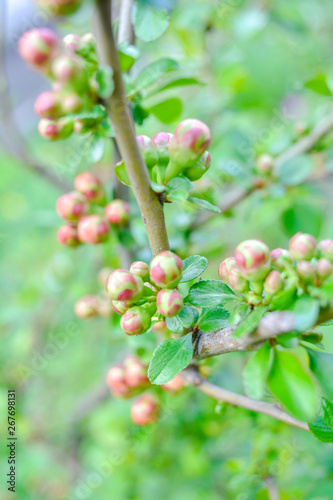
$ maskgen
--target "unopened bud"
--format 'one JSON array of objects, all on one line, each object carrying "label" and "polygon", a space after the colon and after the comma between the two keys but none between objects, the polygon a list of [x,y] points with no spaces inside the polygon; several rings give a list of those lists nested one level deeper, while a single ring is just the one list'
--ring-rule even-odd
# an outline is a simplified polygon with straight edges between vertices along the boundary
[{"label": "unopened bud", "polygon": [[316,247],[316,240],[312,235],[304,233],[299,232],[292,237],[289,242],[289,251],[294,260],[298,261],[301,260],[307,260],[307,261],[312,259],[315,253]]},{"label": "unopened bud", "polygon": [[286,263],[292,263],[292,260],[289,253],[286,249],[278,248],[276,248],[270,252],[270,256],[271,264],[275,267],[280,270],[284,269],[286,265]]},{"label": "unopened bud", "polygon": [[246,293],[249,289],[249,282],[241,275],[240,271],[236,268],[231,268],[229,274],[228,280],[227,282],[230,287],[237,292],[242,293]]},{"label": "unopened bud", "polygon": [[194,165],[206,150],[209,146],[211,140],[210,131],[206,124],[196,119],[186,119],[179,123],[171,140],[169,148],[170,156],[171,161],[175,164],[180,165],[184,168]]},{"label": "unopened bud", "polygon": [[75,12],[79,7],[82,1],[83,0],[38,0],[39,6],[49,14],[53,16],[66,16],[71,14]]},{"label": "unopened bud", "polygon": [[222,281],[228,282],[230,270],[236,268],[237,268],[237,266],[236,261],[234,257],[230,257],[221,262],[219,266],[218,271],[219,277],[220,277]]},{"label": "unopened bud", "polygon": [[120,199],[115,199],[107,204],[105,208],[105,212],[106,216],[110,223],[119,226],[124,226],[128,223],[130,216],[130,207],[128,203]]},{"label": "unopened bud", "polygon": [[257,172],[263,175],[266,175],[271,173],[273,169],[274,161],[272,156],[268,154],[261,154],[257,159]]},{"label": "unopened bud", "polygon": [[77,176],[74,181],[74,185],[75,189],[86,197],[89,201],[93,202],[97,202],[101,200],[104,196],[104,192],[101,181],[94,175],[91,172],[87,171],[82,173]]},{"label": "unopened bud", "polygon": [[104,288],[105,288],[105,286],[107,279],[112,272],[114,270],[110,267],[102,267],[98,272],[97,279],[99,284]]},{"label": "unopened bud", "polygon": [[131,394],[129,389],[125,380],[125,366],[121,364],[117,364],[110,368],[108,372],[106,377],[106,381],[112,395],[116,397],[127,397]]},{"label": "unopened bud", "polygon": [[113,301],[121,301],[131,303],[138,301],[142,296],[144,284],[141,278],[135,275],[130,272],[123,269],[117,269],[111,273],[107,280],[106,285],[106,290],[108,294]]},{"label": "unopened bud", "polygon": [[141,135],[142,136],[137,136],[137,141],[143,157],[146,164],[148,168],[152,168],[157,163],[159,155],[155,145],[152,139],[147,136]]},{"label": "unopened bud", "polygon": [[122,315],[130,308],[131,304],[127,302],[123,301],[117,301],[113,300],[112,302],[112,306],[115,312]]},{"label": "unopened bud", "polygon": [[157,321],[152,327],[152,332],[157,333],[155,334],[166,335],[170,333],[170,332],[167,327],[165,321]]},{"label": "unopened bud", "polygon": [[297,262],[297,266],[296,266],[299,277],[305,281],[312,282],[314,279],[316,272],[315,268],[314,267],[309,261],[305,260],[302,260]]},{"label": "unopened bud", "polygon": [[37,115],[43,118],[54,119],[60,117],[63,112],[60,102],[59,96],[53,92],[47,91],[39,95],[34,105],[34,109]]},{"label": "unopened bud", "polygon": [[333,262],[333,240],[330,239],[326,239],[319,242],[317,249],[320,257],[323,257]]},{"label": "unopened bud", "polygon": [[253,239],[251,240],[247,240],[238,245],[235,252],[235,258],[237,266],[244,278],[254,282],[260,281],[266,277],[269,271],[269,264],[270,260],[269,253],[269,249],[265,243],[260,240]]},{"label": "unopened bud", "polygon": [[57,120],[41,119],[38,125],[38,130],[41,135],[46,139],[50,141],[65,139],[71,135],[73,131],[73,120],[70,118],[64,117]]},{"label": "unopened bud", "polygon": [[62,107],[63,111],[67,114],[76,113],[80,112],[82,109],[84,104],[83,101],[77,93],[73,92],[71,92],[63,97],[62,102]]},{"label": "unopened bud", "polygon": [[42,70],[47,67],[54,56],[58,53],[61,41],[57,34],[51,30],[46,28],[37,28],[26,32],[21,37],[18,44],[18,48],[20,55],[24,61],[35,66],[40,70]]},{"label": "unopened bud", "polygon": [[159,166],[164,166],[164,167],[168,165],[170,157],[169,154],[169,144],[172,137],[172,134],[164,132],[159,132],[154,136],[153,141],[158,151],[158,162]]},{"label": "unopened bud", "polygon": [[319,277],[323,280],[324,280],[333,274],[333,265],[329,259],[325,258],[320,258],[317,263],[317,273]]},{"label": "unopened bud", "polygon": [[88,85],[87,74],[84,66],[80,59],[76,56],[70,53],[66,53],[61,55],[54,59],[52,63],[52,73],[56,80],[60,82],[63,86],[70,86],[80,91],[84,90]]},{"label": "unopened bud", "polygon": [[137,335],[142,334],[147,331],[150,327],[151,323],[151,317],[149,313],[145,308],[136,306],[137,307],[132,307],[125,312],[121,319],[120,323],[122,328],[127,335]]},{"label": "unopened bud", "polygon": [[169,392],[173,393],[177,393],[181,391],[185,388],[185,384],[180,374],[177,374],[173,379],[166,383],[161,386],[163,390]]},{"label": "unopened bud", "polygon": [[195,165],[190,167],[185,170],[184,175],[191,181],[195,181],[200,179],[209,168],[211,164],[211,156],[209,152],[205,150],[205,152],[198,161]]},{"label": "unopened bud", "polygon": [[97,297],[93,295],[88,295],[79,299],[76,303],[74,307],[74,311],[77,317],[81,319],[85,319],[99,315],[98,314],[98,304]]},{"label": "unopened bud", "polygon": [[158,286],[162,288],[173,288],[177,286],[182,276],[183,264],[182,260],[174,253],[170,251],[163,251],[153,258],[150,264],[150,275],[151,281]]},{"label": "unopened bud", "polygon": [[80,37],[74,34],[67,34],[63,39],[64,44],[67,48],[73,52],[77,52],[78,50],[81,46],[81,41]]},{"label": "unopened bud", "polygon": [[264,289],[266,293],[266,295],[272,296],[284,289],[284,281],[281,274],[276,270],[272,270],[267,276],[264,282]]},{"label": "unopened bud", "polygon": [[75,191],[62,195],[57,201],[56,208],[58,215],[68,221],[76,221],[78,220],[89,211],[89,205],[86,198],[81,194]]},{"label": "unopened bud", "polygon": [[163,316],[168,317],[172,317],[178,315],[183,308],[183,299],[180,293],[176,290],[160,290],[157,295],[156,303],[158,310]]},{"label": "unopened bud", "polygon": [[110,228],[108,221],[102,216],[97,214],[94,214],[83,217],[79,220],[78,227],[78,235],[81,242],[92,244],[97,244],[102,243],[106,241],[108,237]]},{"label": "unopened bud", "polygon": [[130,272],[138,276],[144,281],[148,281],[149,279],[149,268],[148,264],[142,261],[136,261],[131,264],[130,268]]},{"label": "unopened bud", "polygon": [[147,366],[139,359],[134,356],[130,356],[124,361],[125,369],[125,380],[128,386],[132,388],[137,388],[141,387],[142,388],[150,384],[147,375]]},{"label": "unopened bud", "polygon": [[159,405],[156,399],[152,395],[148,394],[143,394],[136,399],[132,406],[131,411],[131,415],[133,422],[137,425],[141,426],[148,425],[154,423],[158,419],[159,413]]},{"label": "unopened bud", "polygon": [[61,226],[58,230],[57,237],[59,242],[63,245],[69,247],[77,247],[81,243],[78,237],[77,231],[77,227],[73,225],[69,224],[68,224]]}]

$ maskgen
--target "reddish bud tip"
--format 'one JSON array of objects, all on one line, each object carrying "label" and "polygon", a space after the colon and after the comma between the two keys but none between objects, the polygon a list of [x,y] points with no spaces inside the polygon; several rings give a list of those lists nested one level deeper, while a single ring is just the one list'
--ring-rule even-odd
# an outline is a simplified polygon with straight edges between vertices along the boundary
[{"label": "reddish bud tip", "polygon": [[276,248],[270,252],[270,256],[271,264],[275,267],[280,270],[284,270],[286,263],[292,263],[292,260],[288,251],[284,249],[280,248]]},{"label": "reddish bud tip", "polygon": [[80,37],[74,34],[67,34],[63,39],[64,44],[67,48],[73,52],[77,52],[77,50],[79,50],[81,46],[81,41]]},{"label": "reddish bud tip", "polygon": [[298,261],[299,260],[311,260],[315,253],[316,247],[316,240],[312,235],[304,233],[299,232],[292,237],[289,242],[289,251],[294,260]]},{"label": "reddish bud tip", "polygon": [[136,399],[132,406],[131,411],[131,416],[134,423],[141,426],[148,425],[154,423],[157,419],[159,415],[159,405],[156,399],[152,395],[148,394],[143,394]]},{"label": "reddish bud tip", "polygon": [[98,300],[96,296],[92,295],[88,295],[83,297],[77,301],[74,307],[74,311],[77,317],[81,319],[85,319],[99,315],[98,314]]},{"label": "reddish bud tip", "polygon": [[143,136],[137,136],[137,141],[143,157],[146,164],[148,168],[152,168],[157,163],[158,159],[158,152],[154,143],[152,139],[147,136],[141,135]]},{"label": "reddish bud tip", "polygon": [[160,290],[157,295],[156,299],[156,303],[158,310],[163,316],[168,317],[172,317],[178,315],[183,308],[183,299],[180,293],[176,290]]},{"label": "reddish bud tip", "polygon": [[118,226],[124,226],[128,223],[130,215],[130,207],[128,203],[120,199],[115,199],[106,205],[105,209],[105,213],[107,218],[111,224]]},{"label": "reddish bud tip", "polygon": [[77,247],[81,243],[79,240],[76,226],[69,224],[61,226],[58,230],[57,236],[59,243],[60,243],[65,246],[70,247]]},{"label": "reddish bud tip", "polygon": [[318,275],[321,279],[321,281],[324,280],[329,277],[333,274],[333,265],[329,259],[325,258],[320,258],[317,263],[317,273]]},{"label": "reddish bud tip", "polygon": [[247,240],[238,245],[235,252],[235,258],[237,266],[244,278],[254,282],[259,281],[265,278],[269,271],[269,261],[270,263],[269,249],[265,243],[260,240],[255,239],[251,240]]},{"label": "reddish bud tip", "polygon": [[46,139],[50,141],[65,139],[71,135],[73,131],[73,120],[70,118],[61,118],[58,120],[54,120],[44,119],[40,120],[38,126],[38,130],[41,135]]},{"label": "reddish bud tip", "polygon": [[267,294],[271,296],[274,295],[280,291],[283,290],[284,286],[284,281],[279,271],[275,270],[272,270],[267,276],[264,282],[264,289],[266,293]]},{"label": "reddish bud tip", "polygon": [[177,286],[181,278],[182,274],[183,267],[183,263],[179,256],[174,253],[170,251],[163,251],[153,258],[150,264],[150,277],[153,282],[158,286],[162,288],[173,288]]},{"label": "reddish bud tip", "polygon": [[178,373],[173,379],[166,383],[161,386],[163,390],[169,392],[173,393],[177,393],[181,391],[185,388],[185,384],[182,378]]},{"label": "reddish bud tip", "polygon": [[76,221],[78,220],[89,211],[89,205],[86,198],[81,194],[75,191],[62,195],[57,201],[56,208],[58,215],[68,221]]},{"label": "reddish bud tip", "polygon": [[106,376],[106,382],[109,387],[111,394],[116,397],[128,397],[130,391],[126,383],[125,378],[125,365],[118,364],[110,368]]},{"label": "reddish bud tip", "polygon": [[39,95],[35,102],[34,107],[36,114],[42,118],[55,119],[61,116],[62,112],[60,101],[58,95],[53,92],[47,91]]},{"label": "reddish bud tip", "polygon": [[191,166],[199,159],[209,146],[211,140],[210,131],[206,124],[196,119],[188,119],[179,123],[170,142],[169,151],[171,160],[176,164],[180,164],[183,168]]},{"label": "reddish bud tip", "polygon": [[80,241],[85,243],[96,244],[102,243],[106,241],[108,237],[110,227],[108,221],[102,216],[95,214],[82,217],[78,224],[78,234]]},{"label": "reddish bud tip", "polygon": [[158,164],[161,166],[166,166],[169,162],[170,157],[169,156],[169,147],[170,141],[172,137],[172,134],[164,132],[159,132],[161,133],[158,133],[154,136],[153,141],[158,151]]},{"label": "reddish bud tip", "polygon": [[320,257],[323,257],[333,262],[333,240],[330,239],[326,239],[319,242],[317,249]]},{"label": "reddish bud tip", "polygon": [[75,189],[82,194],[89,200],[92,202],[97,202],[101,200],[104,196],[104,192],[101,181],[94,175],[88,171],[80,174],[75,178],[74,183]]},{"label": "reddish bud tip", "polygon": [[127,302],[123,301],[117,301],[113,300],[112,302],[112,306],[114,310],[117,314],[123,315],[130,307],[131,304]]},{"label": "reddish bud tip", "polygon": [[132,307],[125,312],[121,319],[120,323],[122,328],[127,335],[138,335],[143,333],[147,331],[151,324],[151,317],[148,311],[141,307]]},{"label": "reddish bud tip", "polygon": [[106,290],[108,294],[113,301],[119,301],[132,303],[137,301],[141,298],[143,291],[144,284],[142,280],[139,276],[135,275],[130,272],[123,269],[117,269],[111,273],[106,282]]},{"label": "reddish bud tip", "polygon": [[157,334],[164,335],[166,335],[170,333],[170,332],[167,327],[165,321],[157,321],[152,327],[152,331]]},{"label": "reddish bud tip", "polygon": [[150,384],[147,375],[147,366],[143,363],[137,357],[131,356],[126,359],[124,363],[125,367],[125,380],[128,386],[132,388],[142,388]]},{"label": "reddish bud tip", "polygon": [[19,40],[18,44],[18,48],[20,55],[24,61],[37,67],[41,70],[45,68],[58,51],[61,43],[61,41],[57,34],[51,30],[46,28],[39,28],[37,29],[33,29],[23,34]]},{"label": "reddish bud tip", "polygon": [[297,262],[297,267],[296,265],[298,275],[305,281],[311,282],[313,281],[315,277],[316,271],[314,267],[309,261],[305,260],[301,260]]},{"label": "reddish bud tip", "polygon": [[149,268],[148,264],[142,261],[136,261],[131,264],[130,268],[130,272],[138,276],[144,281],[148,281],[149,279]]},{"label": "reddish bud tip", "polygon": [[228,284],[229,274],[231,269],[237,268],[237,266],[236,261],[234,257],[230,257],[221,262],[218,269],[218,274],[222,281],[224,281]]}]

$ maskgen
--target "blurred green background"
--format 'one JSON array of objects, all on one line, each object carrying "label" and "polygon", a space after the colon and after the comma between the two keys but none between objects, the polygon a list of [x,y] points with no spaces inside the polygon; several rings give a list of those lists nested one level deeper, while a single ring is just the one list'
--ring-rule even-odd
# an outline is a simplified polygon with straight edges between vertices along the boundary
[{"label": "blurred green background", "polygon": [[[123,353],[138,350],[149,359],[155,340],[150,338],[124,338],[116,318],[81,321],[74,316],[73,305],[83,295],[100,292],[97,271],[105,265],[119,266],[119,244],[112,238],[108,245],[65,250],[57,243],[56,232],[60,222],[54,207],[60,190],[1,151],[0,236],[0,271],[2,348],[0,352],[1,373],[1,436],[6,436],[7,388],[16,388],[18,448],[17,497],[23,500],[65,499],[165,500],[270,499],[266,479],[273,474],[282,499],[330,500],[333,496],[332,446],[319,443],[313,436],[259,414],[220,405],[191,388],[176,396],[158,392],[163,402],[161,419],[149,428],[138,428],[130,421],[130,402],[108,398],[104,381],[107,370]],[[132,73],[160,57],[174,57],[185,71],[206,84],[167,90],[166,97],[178,97],[182,103],[181,113],[168,125],[151,115],[137,131],[151,136],[161,130],[172,131],[181,118],[196,117],[208,123],[212,133],[212,169],[198,184],[197,191],[206,192],[212,201],[219,204],[232,188],[248,184],[255,157],[261,152],[280,153],[332,110],[333,66],[333,4],[330,0],[204,1],[182,0],[166,4],[171,10],[171,26],[159,40],[148,44],[138,43],[142,56]],[[191,208],[174,204],[165,208],[171,245],[181,256],[199,253],[210,258],[205,277],[217,277],[217,264],[231,253],[238,242],[249,237],[260,237],[272,247],[286,246],[290,236],[300,229],[321,238],[333,236],[332,134],[327,135],[312,156],[311,180],[305,174],[293,185],[278,183],[266,190],[256,192],[233,211],[214,218],[189,236],[184,229],[200,215]],[[29,74],[23,62],[19,62],[12,36],[7,42],[7,71],[15,118],[31,153],[71,187],[75,175],[89,166],[89,155],[85,154],[82,139],[69,139],[60,144],[48,144],[37,135],[33,101],[47,84],[38,76]],[[211,361],[213,380],[231,390],[242,392],[241,369],[249,355],[236,352]],[[150,258],[144,231],[135,202],[131,199],[137,258]],[[55,27],[61,33],[89,31],[90,7],[83,14]],[[112,147],[96,167],[112,187]],[[0,471],[7,471],[7,450],[1,446]],[[327,352],[333,352],[333,342],[326,327],[324,341]],[[30,10],[21,25],[39,20]],[[2,483],[4,500],[12,495]]]}]

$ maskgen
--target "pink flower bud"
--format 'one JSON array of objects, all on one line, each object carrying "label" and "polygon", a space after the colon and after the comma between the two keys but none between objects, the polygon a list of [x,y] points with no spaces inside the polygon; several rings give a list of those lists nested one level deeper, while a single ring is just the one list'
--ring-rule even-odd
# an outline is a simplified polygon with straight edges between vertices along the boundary
[{"label": "pink flower bud", "polygon": [[123,301],[117,301],[113,300],[112,302],[112,306],[115,312],[122,315],[129,309],[131,304],[127,302]]},{"label": "pink flower bud", "polygon": [[161,386],[163,390],[169,392],[173,393],[177,393],[181,391],[185,388],[185,384],[180,374],[177,374],[173,379],[166,383]]},{"label": "pink flower bud", "polygon": [[78,234],[80,241],[85,243],[96,244],[102,243],[106,241],[108,237],[110,228],[107,220],[103,216],[96,214],[85,216],[79,220],[78,227]]},{"label": "pink flower bud", "polygon": [[63,97],[62,104],[63,111],[67,114],[80,112],[82,109],[84,104],[83,101],[77,93],[73,92],[71,92]]},{"label": "pink flower bud", "polygon": [[254,282],[259,281],[265,278],[269,271],[269,249],[265,243],[257,239],[250,240],[247,240],[238,245],[235,252],[235,258],[237,266],[244,278]]},{"label": "pink flower bud", "polygon": [[202,122],[196,119],[186,119],[179,123],[170,142],[169,150],[171,159],[175,164],[180,165],[184,168],[194,165],[198,159],[199,159],[209,146],[211,140],[209,127]]},{"label": "pink flower bud", "polygon": [[274,161],[272,156],[268,154],[261,154],[257,159],[257,170],[259,174],[265,175],[269,174],[272,172]]},{"label": "pink flower bud", "polygon": [[292,263],[292,260],[288,251],[284,249],[280,248],[276,248],[270,252],[270,256],[271,264],[275,267],[280,270],[284,270],[286,262]]},{"label": "pink flower bud", "polygon": [[101,200],[104,196],[104,192],[101,181],[94,175],[91,172],[87,171],[82,173],[77,176],[74,181],[74,185],[75,189],[86,197],[89,201],[93,202],[97,202]]},{"label": "pink flower bud", "polygon": [[75,191],[62,195],[57,201],[56,208],[58,215],[68,221],[76,221],[80,219],[84,215],[88,213],[89,209],[89,205],[86,198],[81,194]]},{"label": "pink flower bud", "polygon": [[69,224],[68,224],[61,226],[58,230],[57,237],[59,242],[63,245],[69,247],[76,247],[81,244],[78,238],[77,230],[76,226]]},{"label": "pink flower bud", "polygon": [[107,218],[111,224],[118,226],[124,226],[128,223],[130,216],[130,207],[128,203],[120,199],[115,199],[106,205],[105,209],[105,213]]},{"label": "pink flower bud", "polygon": [[312,235],[304,233],[299,232],[292,237],[289,242],[289,251],[294,260],[298,261],[299,260],[311,260],[314,255],[316,248],[316,240]]},{"label": "pink flower bud", "polygon": [[104,291],[105,295],[103,294],[102,296],[98,297],[97,306],[97,311],[99,316],[105,318],[110,318],[113,314],[113,308],[112,303],[108,296],[107,296],[105,292]]},{"label": "pink flower bud", "polygon": [[185,170],[184,175],[191,181],[195,181],[200,179],[209,168],[211,164],[211,156],[209,152],[205,151],[204,153],[194,166],[189,167]]},{"label": "pink flower bud", "polygon": [[241,275],[240,271],[236,268],[232,268],[229,272],[229,276],[227,282],[230,287],[237,292],[242,293],[246,293],[249,289],[249,282]]},{"label": "pink flower bud", "polygon": [[319,253],[320,257],[324,257],[332,262],[333,262],[333,240],[329,239],[325,239],[325,240],[320,241],[317,248]]},{"label": "pink flower bud", "polygon": [[149,279],[149,265],[144,262],[140,261],[136,261],[131,264],[130,268],[130,272],[138,276],[144,281],[148,281]]},{"label": "pink flower bud", "polygon": [[61,41],[57,34],[46,28],[39,28],[37,29],[33,29],[23,34],[20,39],[18,44],[18,48],[20,55],[24,61],[35,66],[40,70],[44,69],[59,50]]},{"label": "pink flower bud", "polygon": [[297,262],[297,272],[301,279],[305,280],[306,281],[312,282],[315,277],[316,271],[314,267],[309,261],[305,260],[302,260]]},{"label": "pink flower bud", "polygon": [[135,306],[127,310],[122,317],[120,323],[122,328],[127,335],[137,335],[142,334],[147,331],[150,327],[151,323],[151,317],[148,311],[142,307]]},{"label": "pink flower bud", "polygon": [[39,6],[49,14],[53,16],[66,16],[71,14],[75,12],[79,7],[82,1],[83,0],[38,0]]},{"label": "pink flower bud", "polygon": [[38,130],[41,135],[47,140],[52,141],[69,138],[68,137],[72,134],[73,130],[73,120],[70,118],[61,118],[57,120],[52,120],[44,119],[40,120],[38,126]]},{"label": "pink flower bud", "polygon": [[107,385],[109,386],[111,394],[116,397],[125,397],[129,395],[129,389],[125,380],[125,366],[121,364],[117,364],[110,368],[107,374],[106,379]]},{"label": "pink flower bud", "polygon": [[60,117],[62,113],[59,96],[53,92],[46,91],[39,95],[39,96],[35,102],[34,109],[37,115],[43,118],[54,119]]},{"label": "pink flower bud", "polygon": [[218,269],[218,273],[221,280],[227,283],[228,283],[229,275],[231,269],[237,268],[237,266],[236,261],[234,257],[230,257],[221,262]]},{"label": "pink flower bud", "polygon": [[137,136],[137,141],[143,157],[146,164],[148,168],[152,168],[157,163],[158,159],[158,152],[154,143],[152,139],[146,136],[140,135],[142,136]]},{"label": "pink flower bud", "polygon": [[141,360],[134,356],[131,356],[126,359],[124,363],[125,367],[125,380],[128,387],[135,388],[142,388],[150,384],[147,375],[147,367]]},{"label": "pink flower bud", "polygon": [[158,286],[162,288],[173,288],[177,286],[182,276],[183,264],[182,260],[174,253],[170,251],[163,251],[153,258],[150,264],[150,275],[151,281]]},{"label": "pink flower bud", "polygon": [[80,37],[74,34],[67,34],[63,39],[64,44],[67,48],[73,52],[77,52],[81,47],[81,41]]},{"label": "pink flower bud", "polygon": [[87,89],[87,76],[86,71],[81,59],[74,55],[69,53],[64,53],[53,60],[52,65],[52,73],[56,80],[65,86],[70,86],[77,89],[78,91],[82,90],[86,87]]},{"label": "pink flower bud", "polygon": [[157,295],[156,303],[158,310],[163,316],[168,317],[172,317],[178,315],[183,308],[183,298],[177,290],[160,290]]},{"label": "pink flower bud", "polygon": [[165,321],[157,321],[152,327],[152,332],[156,333],[157,334],[166,335],[170,333],[170,332],[167,327]]},{"label": "pink flower bud", "polygon": [[123,269],[117,269],[111,273],[107,280],[106,285],[106,290],[108,294],[113,301],[121,301],[130,303],[137,302],[141,298],[143,291],[144,284],[141,278],[135,275],[130,272]]},{"label": "pink flower bud", "polygon": [[320,258],[317,263],[317,272],[318,276],[324,280],[333,274],[333,265],[329,259],[325,258]]},{"label": "pink flower bud", "polygon": [[98,301],[96,296],[92,295],[88,295],[83,297],[77,301],[74,307],[74,311],[77,317],[81,319],[85,319],[99,315],[98,314]]},{"label": "pink flower bud", "polygon": [[131,415],[133,422],[137,425],[141,426],[148,425],[154,423],[158,419],[159,413],[159,406],[157,401],[152,395],[148,394],[143,394],[136,399],[132,406],[131,411]]},{"label": "pink flower bud", "polygon": [[161,133],[158,133],[154,136],[153,141],[158,151],[158,164],[161,166],[166,166],[169,162],[170,157],[169,156],[169,144],[172,137],[172,134],[164,132],[159,132]]},{"label": "pink flower bud", "polygon": [[284,286],[284,281],[281,275],[277,270],[272,270],[267,276],[264,282],[264,289],[266,293],[266,294],[271,296],[274,295],[280,291],[283,290]]}]

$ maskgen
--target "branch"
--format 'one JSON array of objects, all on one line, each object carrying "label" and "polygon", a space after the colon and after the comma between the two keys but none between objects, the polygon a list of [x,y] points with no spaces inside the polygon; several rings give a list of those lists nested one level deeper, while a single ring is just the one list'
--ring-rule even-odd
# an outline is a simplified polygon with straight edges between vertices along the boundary
[{"label": "branch", "polygon": [[105,101],[108,114],[113,124],[119,148],[126,167],[127,172],[146,227],[147,234],[152,254],[155,255],[169,247],[164,218],[163,207],[158,198],[151,188],[147,169],[137,143],[133,118],[125,94],[118,56],[112,29],[111,16],[111,2],[107,0],[97,0],[97,10],[96,25],[99,35],[102,59],[112,67],[115,87],[113,94]]},{"label": "branch", "polygon": [[133,27],[131,21],[131,12],[133,5],[133,0],[121,0],[120,5],[119,23],[118,30],[118,43],[125,42],[132,44],[134,40],[134,34]]},{"label": "branch", "polygon": [[283,411],[276,405],[264,402],[256,401],[244,396],[229,391],[213,384],[207,381],[200,376],[194,368],[187,368],[182,373],[184,380],[188,383],[192,385],[205,394],[219,401],[223,401],[234,406],[242,407],[255,412],[265,414],[293,426],[309,432],[309,429],[307,424],[291,416]]}]

